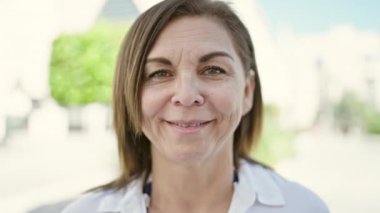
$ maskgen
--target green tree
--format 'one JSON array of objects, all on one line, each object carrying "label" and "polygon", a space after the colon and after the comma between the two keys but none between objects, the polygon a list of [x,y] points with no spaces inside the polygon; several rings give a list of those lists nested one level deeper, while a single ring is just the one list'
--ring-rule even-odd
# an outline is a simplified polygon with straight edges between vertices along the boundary
[{"label": "green tree", "polygon": [[103,103],[110,103],[111,97],[112,82],[117,55],[123,35],[128,27],[125,25],[115,25],[103,23],[97,25],[89,31],[81,34],[69,35],[65,34],[60,36],[54,41],[52,51],[50,66],[50,92],[52,97],[60,104],[65,106],[82,105],[96,102]]},{"label": "green tree", "polygon": [[342,97],[342,98],[334,107],[335,115],[335,119],[337,124],[341,130],[345,133],[349,132],[353,127],[361,127],[366,133],[371,134],[380,134],[380,113],[375,107],[368,103],[362,100],[353,93],[351,92],[345,92]]},{"label": "green tree", "polygon": [[279,120],[280,112],[278,108],[274,105],[269,104],[265,105],[264,116],[264,122],[263,129],[260,142],[252,151],[252,156],[258,160],[270,166],[272,166],[278,162],[284,159],[292,157],[294,154],[294,146],[293,142],[296,136],[296,132],[280,127]]}]

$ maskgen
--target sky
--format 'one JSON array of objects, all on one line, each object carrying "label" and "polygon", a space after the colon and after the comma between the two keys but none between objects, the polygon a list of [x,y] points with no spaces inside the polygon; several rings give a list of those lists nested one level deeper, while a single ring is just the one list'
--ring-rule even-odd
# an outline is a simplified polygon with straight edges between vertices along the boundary
[{"label": "sky", "polygon": [[284,27],[290,27],[294,32],[303,33],[315,33],[327,31],[332,27],[336,25],[344,25],[349,24],[360,30],[380,32],[380,0],[307,0],[257,0],[264,11],[265,16],[273,32],[279,32]]}]

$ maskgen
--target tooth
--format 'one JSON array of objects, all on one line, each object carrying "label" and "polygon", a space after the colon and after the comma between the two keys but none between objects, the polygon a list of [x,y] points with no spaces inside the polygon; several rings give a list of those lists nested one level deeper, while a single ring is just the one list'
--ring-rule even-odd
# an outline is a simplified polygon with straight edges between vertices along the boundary
[{"label": "tooth", "polygon": [[203,125],[203,123],[172,123],[180,127],[185,128],[194,127],[198,127]]}]

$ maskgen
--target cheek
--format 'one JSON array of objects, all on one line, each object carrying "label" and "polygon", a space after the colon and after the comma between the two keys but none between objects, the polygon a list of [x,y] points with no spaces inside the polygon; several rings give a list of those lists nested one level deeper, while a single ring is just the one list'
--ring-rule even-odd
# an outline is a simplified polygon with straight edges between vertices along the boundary
[{"label": "cheek", "polygon": [[141,101],[141,106],[142,114],[144,119],[150,116],[148,116],[151,112],[152,111],[151,108],[154,104],[154,99],[145,91],[142,92]]},{"label": "cheek", "polygon": [[224,116],[234,116],[239,118],[239,120],[242,113],[242,100],[243,94],[242,96],[243,91],[238,87],[234,85],[228,85],[230,86],[220,87],[216,88],[216,91],[212,92],[210,96],[212,100],[213,104],[217,111],[221,112]]},{"label": "cheek", "polygon": [[161,90],[154,90],[154,91],[150,88],[146,88],[148,89],[143,89],[141,98],[142,112],[144,122],[145,122],[155,116],[164,105],[165,103],[165,96],[162,92],[158,92]]},{"label": "cheek", "polygon": [[142,130],[145,135],[151,140],[152,136],[156,134],[157,134],[157,125],[153,125],[155,120],[156,117],[157,119],[157,115],[162,107],[162,102],[160,98],[159,97],[161,96],[160,92],[155,91],[151,91],[153,90],[149,88],[145,89],[143,89],[141,97],[142,122]]}]

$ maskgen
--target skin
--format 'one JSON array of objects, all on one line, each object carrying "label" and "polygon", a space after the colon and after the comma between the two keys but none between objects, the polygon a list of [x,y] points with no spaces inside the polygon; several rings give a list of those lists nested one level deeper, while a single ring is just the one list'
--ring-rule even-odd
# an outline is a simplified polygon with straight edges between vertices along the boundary
[{"label": "skin", "polygon": [[145,78],[142,94],[143,131],[152,143],[152,194],[149,212],[227,212],[233,194],[233,134],[239,123],[242,116],[251,109],[254,87],[253,76],[246,77],[240,60],[229,35],[225,28],[212,17],[184,17],[174,20],[168,24],[161,33],[149,54],[145,68]]}]

